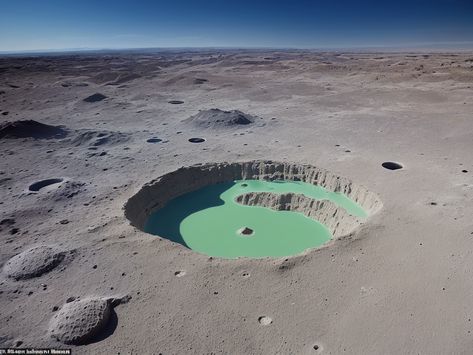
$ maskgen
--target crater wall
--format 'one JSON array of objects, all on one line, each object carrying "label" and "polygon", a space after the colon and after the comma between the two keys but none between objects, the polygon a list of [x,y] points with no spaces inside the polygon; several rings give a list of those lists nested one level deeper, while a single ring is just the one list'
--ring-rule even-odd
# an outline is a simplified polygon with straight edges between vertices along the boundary
[{"label": "crater wall", "polygon": [[[285,162],[264,161],[230,162],[204,164],[184,167],[159,177],[146,184],[133,196],[128,200],[124,207],[125,215],[136,228],[143,230],[147,219],[153,212],[165,206],[167,202],[179,196],[209,185],[236,180],[254,179],[271,181],[278,180],[300,181],[323,187],[330,191],[339,192],[344,194],[357,203],[367,212],[368,217],[381,209],[382,203],[377,195],[361,185],[356,184],[347,179],[315,166]],[[331,231],[334,239],[349,234],[366,219],[352,216],[342,208],[329,201],[312,199],[303,195],[290,193],[286,194],[279,194],[255,192],[237,197],[237,202],[247,205],[263,206],[277,210],[291,210],[303,213],[307,216],[317,220],[326,226]]]}]

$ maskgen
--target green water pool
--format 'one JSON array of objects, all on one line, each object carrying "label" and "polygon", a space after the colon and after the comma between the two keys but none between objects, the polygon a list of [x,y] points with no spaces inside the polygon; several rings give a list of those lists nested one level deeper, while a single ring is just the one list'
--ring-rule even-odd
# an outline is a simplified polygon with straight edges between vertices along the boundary
[{"label": "green water pool", "polygon": [[207,186],[174,199],[161,209],[150,215],[145,225],[144,231],[181,244],[193,250],[206,255],[227,258],[248,257],[252,258],[269,257],[280,257],[298,254],[307,249],[319,246],[331,239],[330,231],[322,224],[297,212],[287,211],[275,211],[266,207],[252,206],[244,206],[234,201],[237,196],[250,192],[295,193],[302,194],[315,199],[332,201],[354,216],[367,217],[366,213],[360,206],[343,194],[328,191],[321,187],[302,182],[288,181],[239,180]]}]

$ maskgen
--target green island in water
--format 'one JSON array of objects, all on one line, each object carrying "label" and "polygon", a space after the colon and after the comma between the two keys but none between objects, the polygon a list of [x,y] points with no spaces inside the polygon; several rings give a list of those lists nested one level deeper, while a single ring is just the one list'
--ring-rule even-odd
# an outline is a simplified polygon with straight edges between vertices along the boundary
[{"label": "green island in water", "polygon": [[291,193],[302,194],[308,197],[320,200],[329,200],[346,210],[349,214],[360,217],[367,217],[366,212],[357,204],[342,193],[331,192],[321,187],[304,182],[294,181],[239,180],[207,186],[180,196],[168,202],[164,207],[150,215],[145,225],[145,231],[181,244],[197,252],[210,256],[229,258],[248,257],[253,258],[290,256],[298,254],[310,248],[314,248],[322,245],[331,239],[331,232],[322,224],[298,212],[288,211],[276,211],[269,208],[257,206],[245,206],[234,201],[237,196],[251,192]]}]

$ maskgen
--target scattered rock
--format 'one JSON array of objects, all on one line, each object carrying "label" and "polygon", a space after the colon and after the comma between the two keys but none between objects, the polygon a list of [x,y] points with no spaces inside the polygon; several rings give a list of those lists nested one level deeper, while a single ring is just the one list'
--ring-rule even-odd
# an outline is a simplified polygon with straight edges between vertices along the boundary
[{"label": "scattered rock", "polygon": [[259,323],[264,326],[267,326],[271,324],[273,320],[271,320],[273,319],[267,316],[260,316],[258,319]]},{"label": "scattered rock", "polygon": [[254,234],[254,230],[250,228],[246,227],[244,227],[239,230],[238,229],[238,234],[245,236],[250,236]]}]

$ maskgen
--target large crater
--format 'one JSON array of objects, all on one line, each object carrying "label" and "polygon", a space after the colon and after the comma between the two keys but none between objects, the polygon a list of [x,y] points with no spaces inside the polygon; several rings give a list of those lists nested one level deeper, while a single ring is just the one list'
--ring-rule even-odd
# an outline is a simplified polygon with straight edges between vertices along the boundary
[{"label": "large crater", "polygon": [[[240,256],[253,257],[294,255],[311,248],[319,246],[328,240],[342,237],[351,233],[382,207],[382,203],[376,194],[364,187],[332,173],[314,166],[270,161],[251,161],[231,163],[215,163],[185,167],[164,175],[144,185],[141,190],[128,200],[124,207],[126,217],[130,220],[131,224],[141,230],[179,243],[204,254],[231,258]],[[249,222],[243,221],[237,228],[235,224],[235,211],[224,216],[218,213],[203,216],[203,226],[189,226],[182,222],[199,213],[228,204],[229,195],[231,204],[241,207],[246,205],[244,211]],[[292,241],[296,241],[298,234],[311,232],[304,224],[317,222],[318,227],[326,231],[328,238],[318,243],[312,244],[302,243],[300,247],[292,247]],[[214,236],[202,246],[202,240],[212,234],[214,224],[235,229],[230,237]],[[267,241],[274,250],[274,243],[279,245],[277,252],[265,252],[265,247],[258,238],[263,238],[261,230],[272,226],[274,232]],[[255,213],[261,211],[261,207],[274,213],[264,215],[265,220],[252,221]],[[298,220],[291,220],[290,229],[284,220],[289,215],[297,215]],[[150,227],[150,221],[158,218],[157,226]],[[192,241],[193,234],[199,234],[196,241]],[[192,238],[185,238],[185,233]]]}]

